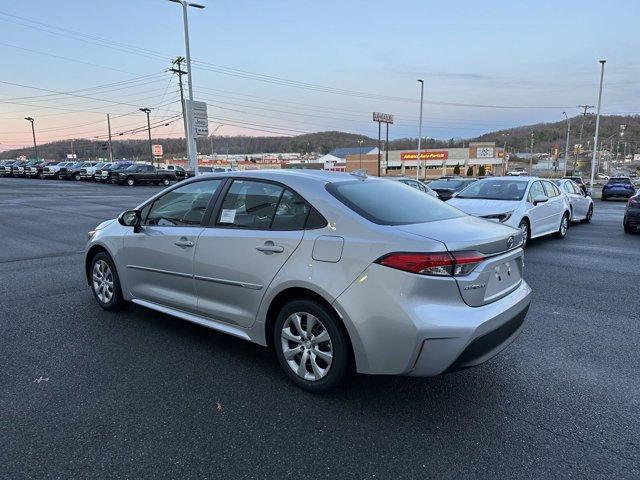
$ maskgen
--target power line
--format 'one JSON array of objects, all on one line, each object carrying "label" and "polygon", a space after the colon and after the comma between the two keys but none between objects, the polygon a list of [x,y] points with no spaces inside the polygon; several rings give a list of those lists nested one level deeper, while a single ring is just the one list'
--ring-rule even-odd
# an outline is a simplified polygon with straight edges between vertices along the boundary
[{"label": "power line", "polygon": [[[417,100],[413,98],[391,96],[353,90],[342,89],[311,83],[292,80],[285,78],[257,73],[241,69],[214,64],[203,61],[194,60],[195,67],[221,74],[273,84],[323,93],[386,101],[399,102],[415,104]],[[164,54],[151,50],[134,46],[104,38],[80,33],[54,26],[45,23],[6,13],[0,11],[0,15],[6,16],[35,24],[39,26],[20,24],[31,28],[42,29],[51,33],[74,38],[96,45],[154,58],[167,58]],[[468,108],[499,109],[565,109],[575,107],[564,105],[514,105],[482,104],[425,100],[426,104],[442,106]]]}]

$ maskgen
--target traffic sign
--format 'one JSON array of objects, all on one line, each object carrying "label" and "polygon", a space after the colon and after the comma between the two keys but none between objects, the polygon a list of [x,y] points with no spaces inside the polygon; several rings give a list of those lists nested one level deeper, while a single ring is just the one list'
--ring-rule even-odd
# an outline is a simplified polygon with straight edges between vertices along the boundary
[{"label": "traffic sign", "polygon": [[152,147],[152,152],[154,157],[162,157],[163,155],[163,149],[162,145],[158,144],[153,144]]},{"label": "traffic sign", "polygon": [[196,101],[192,101],[187,100],[186,102],[191,113],[193,134],[198,137],[205,137],[209,135],[208,122],[207,106],[206,102]]}]

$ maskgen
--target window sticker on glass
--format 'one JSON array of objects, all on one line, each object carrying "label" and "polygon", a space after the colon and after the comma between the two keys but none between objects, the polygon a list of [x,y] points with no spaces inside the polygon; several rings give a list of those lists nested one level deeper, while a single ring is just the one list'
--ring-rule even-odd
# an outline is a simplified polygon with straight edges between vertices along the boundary
[{"label": "window sticker on glass", "polygon": [[221,210],[220,223],[228,223],[233,224],[235,221],[236,210],[234,209],[225,209]]}]

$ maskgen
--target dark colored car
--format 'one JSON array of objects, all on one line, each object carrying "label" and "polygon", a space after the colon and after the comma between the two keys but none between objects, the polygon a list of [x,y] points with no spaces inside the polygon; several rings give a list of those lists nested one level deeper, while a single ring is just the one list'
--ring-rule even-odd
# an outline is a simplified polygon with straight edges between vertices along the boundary
[{"label": "dark colored car", "polygon": [[602,201],[605,201],[609,198],[619,197],[628,199],[636,194],[636,188],[630,177],[612,177],[602,188]]},{"label": "dark colored car", "polygon": [[564,179],[572,180],[575,183],[579,185],[585,195],[587,195],[587,187],[585,183],[582,178],[583,177],[577,176],[565,176]]},{"label": "dark colored car", "polygon": [[154,166],[146,164],[134,164],[124,170],[116,172],[112,172],[111,183],[125,184],[131,186],[138,184],[161,184],[168,186],[171,182],[176,180],[176,176],[174,172],[156,169]]},{"label": "dark colored car", "polygon": [[25,176],[28,178],[44,178],[43,171],[44,167],[49,166],[55,165],[59,162],[53,162],[41,161],[28,166],[25,169]]},{"label": "dark colored car", "polygon": [[470,184],[476,181],[476,179],[455,177],[453,178],[444,178],[432,181],[427,185],[437,193],[439,198],[445,201],[449,200],[456,193],[462,190]]},{"label": "dark colored car", "polygon": [[637,232],[640,225],[640,189],[635,195],[629,198],[625,212],[623,223],[624,231],[627,233],[632,233]]},{"label": "dark colored car", "polygon": [[16,177],[24,177],[25,169],[25,167],[31,164],[31,161],[18,161],[11,166],[11,176]]},{"label": "dark colored car", "polygon": [[98,181],[109,183],[111,183],[112,178],[116,177],[118,172],[123,171],[130,167],[134,162],[118,162],[120,163],[115,163],[110,166],[112,167],[101,169],[100,179]]},{"label": "dark colored car", "polygon": [[6,160],[2,162],[0,162],[0,176],[10,176],[11,174],[11,168],[14,164],[18,162],[19,161],[13,160]]},{"label": "dark colored car", "polygon": [[80,173],[80,169],[91,164],[88,162],[76,162],[72,164],[61,168],[60,169],[57,174],[58,179],[67,179],[65,180],[73,179],[77,181],[81,179]]}]

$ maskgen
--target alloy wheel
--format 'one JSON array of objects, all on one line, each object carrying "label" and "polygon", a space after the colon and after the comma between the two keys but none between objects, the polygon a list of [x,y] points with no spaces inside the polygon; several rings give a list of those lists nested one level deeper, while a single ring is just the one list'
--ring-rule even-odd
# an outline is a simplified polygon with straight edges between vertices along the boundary
[{"label": "alloy wheel", "polygon": [[103,260],[99,260],[94,263],[92,274],[92,283],[94,291],[100,302],[106,304],[110,302],[113,297],[114,291],[114,281],[112,272],[107,262]]},{"label": "alloy wheel", "polygon": [[566,214],[561,221],[560,229],[560,233],[563,238],[566,234],[568,229],[568,217]]},{"label": "alloy wheel", "polygon": [[522,237],[522,247],[525,248],[528,242],[529,230],[528,223],[525,221],[520,223],[520,229]]},{"label": "alloy wheel", "polygon": [[295,312],[285,320],[281,332],[281,343],[284,359],[295,374],[304,380],[315,381],[322,379],[327,375],[331,367],[333,359],[333,347],[331,339],[325,325],[317,317],[305,312]]}]

